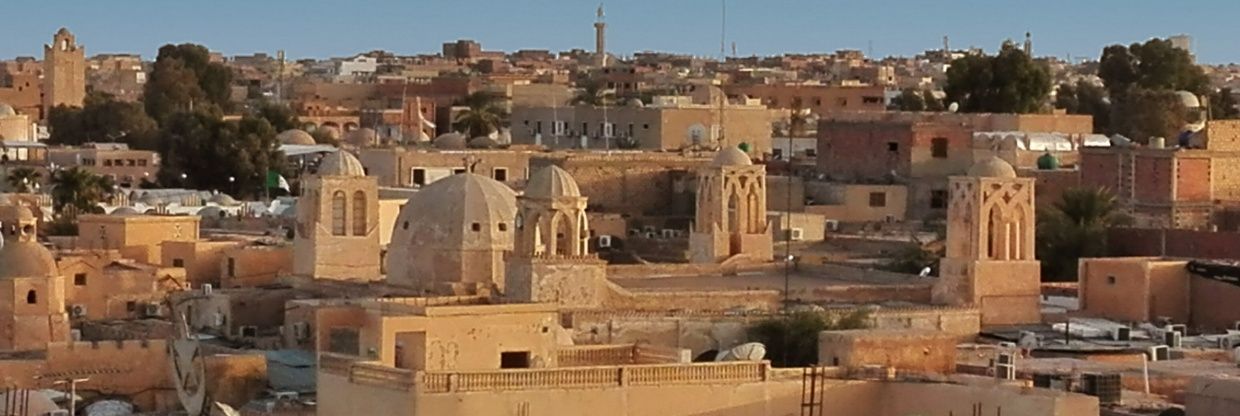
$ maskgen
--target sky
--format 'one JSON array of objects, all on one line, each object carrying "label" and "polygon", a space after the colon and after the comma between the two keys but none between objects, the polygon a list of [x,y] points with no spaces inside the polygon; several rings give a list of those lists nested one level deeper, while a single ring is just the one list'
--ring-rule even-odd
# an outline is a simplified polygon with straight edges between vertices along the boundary
[{"label": "sky", "polygon": [[[1104,46],[1184,33],[1194,36],[1194,51],[1201,63],[1240,63],[1240,27],[1233,17],[1240,15],[1240,0],[881,0],[625,0],[606,3],[608,52],[624,55],[649,50],[719,57],[723,1],[727,4],[726,44],[735,42],[738,56],[860,49],[874,56],[910,55],[941,47],[944,34],[950,37],[952,48],[975,46],[992,51],[1005,39],[1022,40],[1026,31],[1033,34],[1035,55],[1096,59]],[[73,0],[0,0],[0,14],[7,15],[0,29],[0,59],[42,55],[42,47],[59,27],[69,27],[90,55],[101,53],[137,53],[150,60],[162,43],[195,42],[228,55],[284,50],[290,59],[338,57],[381,48],[398,54],[438,53],[443,42],[464,38],[478,40],[485,50],[549,49],[553,51],[593,48],[593,23],[598,2],[587,0]]]}]

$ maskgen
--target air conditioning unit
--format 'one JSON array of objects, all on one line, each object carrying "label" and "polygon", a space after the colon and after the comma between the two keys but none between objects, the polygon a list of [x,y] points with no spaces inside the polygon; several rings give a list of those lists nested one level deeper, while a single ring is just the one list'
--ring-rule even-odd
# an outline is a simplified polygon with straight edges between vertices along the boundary
[{"label": "air conditioning unit", "polygon": [[653,226],[647,225],[642,228],[643,232],[648,233],[654,233],[658,230]]},{"label": "air conditioning unit", "polygon": [[1119,403],[1121,399],[1121,390],[1122,390],[1120,373],[1087,373],[1082,375],[1082,392],[1089,395],[1097,397],[1100,404],[1110,404]]},{"label": "air conditioning unit", "polygon": [[608,248],[612,247],[612,236],[608,235],[599,235],[597,242],[599,248]]},{"label": "air conditioning unit", "polygon": [[143,305],[143,317],[158,317],[160,310],[160,305],[157,303],[147,303]]},{"label": "air conditioning unit", "polygon": [[[839,231],[840,222],[837,220],[827,219],[829,220],[825,220],[825,228],[829,231]],[[1240,321],[1236,324],[1240,325]]]},{"label": "air conditioning unit", "polygon": [[889,215],[885,216],[885,222],[888,223],[895,223],[897,220],[895,216],[893,215]]},{"label": "air conditioning unit", "polygon": [[1173,331],[1169,331],[1164,334],[1164,345],[1170,348],[1182,348],[1182,333]]},{"label": "air conditioning unit", "polygon": [[292,325],[293,335],[296,340],[305,340],[310,338],[309,324],[305,322],[297,322]]},{"label": "air conditioning unit", "polygon": [[1221,349],[1230,351],[1240,345],[1240,338],[1235,337],[1230,335],[1225,335],[1218,338],[1218,347]]},{"label": "air conditioning unit", "polygon": [[1131,328],[1127,327],[1121,327],[1115,328],[1112,332],[1112,339],[1116,341],[1131,341]]},{"label": "air conditioning unit", "polygon": [[804,240],[804,230],[800,228],[792,228],[787,230],[788,232],[788,237],[790,241],[800,241]]},{"label": "air conditioning unit", "polygon": [[1003,342],[999,342],[997,347],[1009,349],[1013,349],[1017,347],[1017,344],[1013,342],[1009,342],[1005,341]]},{"label": "air conditioning unit", "polygon": [[1233,329],[1237,331],[1240,331],[1240,321],[1237,321],[1233,323]]},{"label": "air conditioning unit", "polygon": [[1173,324],[1165,326],[1168,332],[1174,332],[1178,333],[1182,336],[1187,336],[1187,326],[1183,324]]},{"label": "air conditioning unit", "polygon": [[299,397],[299,393],[292,391],[280,391],[273,394],[274,399],[279,400],[297,400]]},{"label": "air conditioning unit", "polygon": [[70,307],[70,318],[84,318],[87,314],[87,309],[85,305],[75,304]]},{"label": "air conditioning unit", "polygon": [[1015,365],[1015,355],[1011,353],[1001,353],[997,355],[996,362],[997,365]]},{"label": "air conditioning unit", "polygon": [[1168,347],[1163,345],[1158,345],[1149,347],[1147,351],[1148,361],[1165,361],[1170,359],[1170,351]]},{"label": "air conditioning unit", "polygon": [[213,285],[209,283],[205,283],[201,285],[202,294],[205,295],[211,295],[213,290]]},{"label": "air conditioning unit", "polygon": [[1003,380],[1016,380],[1016,369],[1014,365],[1006,364],[998,364],[994,366],[995,374],[995,378]]},{"label": "air conditioning unit", "polygon": [[640,229],[632,229],[628,230],[628,235],[631,236],[641,236],[642,234],[642,230]]}]

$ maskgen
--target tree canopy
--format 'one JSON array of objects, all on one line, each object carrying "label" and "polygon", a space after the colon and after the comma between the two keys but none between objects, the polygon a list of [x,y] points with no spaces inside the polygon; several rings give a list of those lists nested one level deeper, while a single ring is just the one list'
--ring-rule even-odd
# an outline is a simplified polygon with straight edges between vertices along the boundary
[{"label": "tree canopy", "polygon": [[172,113],[212,108],[218,113],[230,109],[230,100],[232,77],[231,69],[221,63],[210,61],[210,52],[206,47],[189,43],[178,45],[165,45],[160,48],[153,69],[149,74],[144,93],[144,102],[147,113],[162,124]]},{"label": "tree canopy", "polygon": [[112,193],[114,185],[109,177],[96,175],[79,167],[54,171],[51,178],[53,205],[57,212],[73,214],[80,213],[92,213],[101,211],[96,204],[102,202]]},{"label": "tree canopy", "polygon": [[460,103],[468,108],[458,114],[453,122],[453,128],[457,131],[465,133],[470,137],[486,136],[496,131],[505,123],[508,116],[507,112],[498,105],[499,97],[492,93],[480,91],[466,96]]},{"label": "tree canopy", "polygon": [[164,162],[159,174],[159,183],[165,186],[184,186],[199,189],[217,190],[236,195],[256,195],[261,194],[268,170],[283,171],[285,159],[275,138],[276,131],[267,120],[256,116],[248,115],[237,121],[225,121],[212,114],[204,112],[181,112],[172,115],[161,131],[159,143]]},{"label": "tree canopy", "polygon": [[1065,280],[1072,281],[1076,279],[1079,259],[1087,257],[1100,257],[1106,255],[1106,233],[1108,228],[1128,224],[1132,220],[1120,213],[1117,198],[1105,189],[1075,188],[1064,191],[1060,200],[1038,214],[1037,235],[1037,255],[1043,263],[1042,272],[1044,280]]},{"label": "tree canopy", "polygon": [[60,145],[79,145],[90,142],[122,142],[138,149],[154,149],[153,139],[158,129],[156,122],[145,113],[141,104],[119,101],[109,94],[93,93],[86,97],[83,108],[60,105],[52,108],[48,117],[48,123],[50,134],[49,143]]},{"label": "tree canopy", "polygon": [[1051,89],[1049,70],[1045,66],[1037,62],[1010,41],[1003,44],[998,54],[993,56],[972,55],[954,60],[947,72],[947,82],[945,88],[948,102],[956,102],[959,106],[959,111],[965,112],[1030,113],[1040,111]]},{"label": "tree canopy", "polygon": [[1071,114],[1092,115],[1096,131],[1106,131],[1110,126],[1111,106],[1105,89],[1095,84],[1081,79],[1074,84],[1068,83],[1059,85],[1056,90],[1055,108],[1062,109]]},{"label": "tree canopy", "polygon": [[1121,96],[1133,87],[1155,90],[1189,91],[1199,95],[1207,93],[1209,81],[1201,68],[1195,64],[1187,51],[1172,46],[1170,41],[1155,38],[1142,43],[1134,43],[1129,46],[1113,45],[1104,48],[1099,62],[1098,75],[1104,82],[1108,91],[1112,97]]},{"label": "tree canopy", "polygon": [[828,330],[842,330],[867,328],[870,320],[869,313],[860,310],[849,313],[798,312],[773,318],[759,323],[749,328],[747,332],[750,340],[761,343],[766,347],[767,355],[774,367],[801,367],[817,365],[818,361],[817,352],[818,333]]}]

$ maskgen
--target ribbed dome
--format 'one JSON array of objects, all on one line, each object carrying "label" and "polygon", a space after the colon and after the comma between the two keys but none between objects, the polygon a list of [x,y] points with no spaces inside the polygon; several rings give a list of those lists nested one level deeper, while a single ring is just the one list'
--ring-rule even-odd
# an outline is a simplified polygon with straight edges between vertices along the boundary
[{"label": "ribbed dome", "polygon": [[13,107],[5,103],[0,102],[0,117],[16,116],[16,113]]},{"label": "ribbed dome", "polygon": [[345,142],[358,147],[368,147],[376,145],[378,142],[378,133],[372,128],[365,127],[348,132],[345,136]]},{"label": "ribbed dome", "polygon": [[198,210],[196,213],[199,217],[206,218],[220,218],[224,216],[225,211],[217,206],[207,206]]},{"label": "ribbed dome", "polygon": [[365,176],[365,172],[364,168],[358,159],[347,151],[342,150],[338,150],[324,156],[319,165],[317,172],[317,176],[339,176],[358,177]]},{"label": "ribbed dome", "polygon": [[736,147],[726,147],[718,152],[712,162],[712,166],[748,166],[753,164],[748,155],[743,151]]},{"label": "ribbed dome", "polygon": [[568,196],[575,197],[581,196],[578,185],[573,177],[568,172],[556,165],[551,165],[535,172],[530,178],[525,191],[525,196],[529,198],[549,199]]},{"label": "ribbed dome", "polygon": [[281,144],[292,145],[312,145],[316,144],[315,140],[310,134],[303,130],[299,129],[291,129],[280,133],[277,135],[277,139]]},{"label": "ribbed dome", "polygon": [[1191,92],[1187,91],[1176,91],[1177,97],[1183,106],[1188,109],[1198,108],[1202,106],[1199,98]]},{"label": "ribbed dome", "polygon": [[485,136],[479,136],[472,139],[468,142],[468,147],[471,148],[486,149],[490,149],[498,147],[499,145],[497,141],[489,137]]},{"label": "ribbed dome", "polygon": [[[516,211],[516,195],[514,191],[502,183],[488,177],[472,173],[462,173],[443,178],[428,185],[409,198],[397,219],[392,241],[408,242],[417,239],[423,240],[422,244],[446,249],[477,245],[488,246],[501,236],[494,234],[498,223],[512,224]],[[473,231],[473,224],[479,224],[479,231]]]},{"label": "ribbed dome", "polygon": [[467,146],[467,140],[465,136],[459,133],[452,132],[446,133],[436,137],[432,143],[435,148],[439,149],[456,150],[465,149]]},{"label": "ribbed dome", "polygon": [[990,157],[974,164],[969,170],[968,175],[974,177],[1011,178],[1017,178],[1016,172],[1012,165],[1005,161],[995,156]]}]

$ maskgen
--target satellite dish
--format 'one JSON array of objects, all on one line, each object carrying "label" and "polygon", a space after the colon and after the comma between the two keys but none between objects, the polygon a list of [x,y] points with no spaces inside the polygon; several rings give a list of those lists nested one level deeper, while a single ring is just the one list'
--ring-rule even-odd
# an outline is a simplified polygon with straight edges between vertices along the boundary
[{"label": "satellite dish", "polygon": [[205,375],[205,363],[200,346],[200,341],[190,335],[184,316],[179,313],[174,313],[175,326],[173,339],[168,344],[168,351],[172,364],[170,368],[170,374],[176,387],[178,398],[188,415],[202,415],[207,404]]},{"label": "satellite dish", "polygon": [[959,108],[959,104],[955,102],[952,102],[948,107],[948,111],[952,113],[954,113],[958,112]]}]

